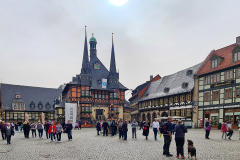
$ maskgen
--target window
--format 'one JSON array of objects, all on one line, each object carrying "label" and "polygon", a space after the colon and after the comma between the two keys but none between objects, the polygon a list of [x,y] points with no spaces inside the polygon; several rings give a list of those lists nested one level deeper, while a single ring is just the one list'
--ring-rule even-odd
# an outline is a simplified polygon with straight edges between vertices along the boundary
[{"label": "window", "polygon": [[17,113],[17,119],[21,119],[21,113]]},{"label": "window", "polygon": [[236,97],[239,98],[240,96],[240,88],[236,88]]},{"label": "window", "polygon": [[36,117],[34,113],[32,113],[32,119],[35,119]]},{"label": "window", "polygon": [[33,108],[31,109],[35,108],[35,105],[33,101],[30,103],[30,108]]},{"label": "window", "polygon": [[173,103],[173,97],[170,97],[169,99],[169,103]]},{"label": "window", "polygon": [[232,89],[225,89],[225,99],[231,99],[232,97]]},{"label": "window", "polygon": [[217,83],[220,82],[220,73],[216,73],[218,74],[214,74],[213,77],[213,83]]},{"label": "window", "polygon": [[180,116],[180,110],[176,110],[176,116]]},{"label": "window", "polygon": [[225,80],[229,80],[233,79],[233,70],[228,70],[230,71],[226,71],[225,74]]},{"label": "window", "polygon": [[114,98],[119,98],[119,94],[118,93],[114,93]]},{"label": "window", "polygon": [[47,102],[45,107],[47,108],[45,109],[50,109],[51,107],[50,103],[48,102]]},{"label": "window", "polygon": [[42,109],[43,107],[41,100],[38,105],[38,108]]},{"label": "window", "polygon": [[159,100],[157,98],[155,101],[155,105],[158,106],[159,104]]},{"label": "window", "polygon": [[205,85],[209,85],[210,83],[211,77],[210,76],[206,76],[205,78],[204,76],[204,83]]},{"label": "window", "polygon": [[217,66],[217,59],[213,60],[212,61],[212,68],[216,68]]},{"label": "window", "polygon": [[89,87],[81,86],[81,96],[91,96],[91,91],[89,91]]},{"label": "window", "polygon": [[164,88],[164,93],[165,93],[169,92],[169,88],[165,87],[167,88]]},{"label": "window", "polygon": [[183,82],[182,84],[182,88],[184,88],[188,87],[188,83],[187,82]]},{"label": "window", "polygon": [[10,114],[9,118],[12,119],[13,119],[13,113],[10,113]]},{"label": "window", "polygon": [[208,93],[204,93],[204,101],[210,101],[210,92],[206,92]]},{"label": "window", "polygon": [[185,95],[181,95],[180,98],[180,102],[185,102]]},{"label": "window", "polygon": [[17,94],[15,95],[17,100],[18,99],[20,98],[20,94]]},{"label": "window", "polygon": [[213,100],[215,101],[219,100],[219,91],[213,91]]},{"label": "window", "polygon": [[191,94],[187,94],[186,97],[186,101],[191,101]]},{"label": "window", "polygon": [[186,109],[185,113],[186,111],[185,117],[192,117],[191,114],[191,109]]},{"label": "window", "polygon": [[177,103],[179,102],[179,96],[175,96],[174,98],[174,102]]},{"label": "window", "polygon": [[239,61],[240,59],[240,52],[236,52],[238,53],[234,53],[234,62]]},{"label": "window", "polygon": [[163,99],[160,99],[160,105],[163,105]]},{"label": "window", "polygon": [[168,104],[168,98],[164,98],[164,104]]},{"label": "window", "polygon": [[175,116],[175,110],[171,110],[171,116]]},{"label": "window", "polygon": [[236,71],[236,78],[240,78],[240,68],[237,68]]},{"label": "window", "polygon": [[110,93],[110,98],[113,98],[113,93]]},{"label": "window", "polygon": [[188,70],[186,74],[188,77],[188,75],[192,75],[193,70]]}]

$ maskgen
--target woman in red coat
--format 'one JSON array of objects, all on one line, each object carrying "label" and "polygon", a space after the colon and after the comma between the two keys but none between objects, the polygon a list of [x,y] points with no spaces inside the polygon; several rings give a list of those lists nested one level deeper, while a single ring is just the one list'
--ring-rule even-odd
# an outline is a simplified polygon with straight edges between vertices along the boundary
[{"label": "woman in red coat", "polygon": [[55,127],[54,122],[52,122],[49,128],[48,133],[49,133],[51,137],[51,141],[53,141],[53,137],[56,142],[55,133]]},{"label": "woman in red coat", "polygon": [[225,133],[225,138],[226,140],[227,133],[227,129],[226,124],[227,126],[226,121],[223,121],[221,129],[222,135],[222,140]]}]

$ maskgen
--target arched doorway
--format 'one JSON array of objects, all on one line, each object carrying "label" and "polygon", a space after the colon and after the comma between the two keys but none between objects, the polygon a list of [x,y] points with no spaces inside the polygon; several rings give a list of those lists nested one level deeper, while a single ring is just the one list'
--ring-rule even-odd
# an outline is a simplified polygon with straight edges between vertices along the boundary
[{"label": "arched doorway", "polygon": [[153,122],[156,117],[157,119],[157,116],[155,112],[153,112],[152,116],[152,120]]},{"label": "arched doorway", "polygon": [[147,118],[149,121],[150,124],[151,122],[151,117],[150,113],[147,114]]},{"label": "arched doorway", "polygon": [[168,117],[168,113],[166,112],[162,112],[161,117]]},{"label": "arched doorway", "polygon": [[142,121],[145,121],[145,114],[142,114]]}]

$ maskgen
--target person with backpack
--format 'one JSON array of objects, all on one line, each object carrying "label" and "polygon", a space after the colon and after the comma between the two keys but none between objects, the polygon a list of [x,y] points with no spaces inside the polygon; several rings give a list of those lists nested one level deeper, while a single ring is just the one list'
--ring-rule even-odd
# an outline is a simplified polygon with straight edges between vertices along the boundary
[{"label": "person with backpack", "polygon": [[37,125],[33,122],[32,124],[31,122],[31,126],[30,124],[32,133],[32,138],[34,138],[34,133],[36,138],[36,131]]},{"label": "person with backpack", "polygon": [[180,154],[182,159],[185,159],[184,154],[184,150],[183,148],[185,140],[185,133],[187,133],[187,127],[183,125],[181,120],[178,120],[178,123],[173,130],[175,132],[176,132],[175,136],[175,140],[176,144],[177,156],[175,157],[179,158],[179,154]]},{"label": "person with backpack", "polygon": [[40,140],[41,138],[42,140],[43,130],[44,128],[40,121],[38,121],[37,128]]},{"label": "person with backpack", "polygon": [[164,142],[163,151],[163,155],[166,155],[168,157],[172,157],[173,155],[169,153],[169,149],[172,138],[171,132],[172,130],[172,124],[171,122],[173,121],[172,117],[168,117],[168,118],[167,122],[163,123],[161,127],[159,128],[161,128],[160,131],[164,136]]},{"label": "person with backpack", "polygon": [[144,127],[143,130],[143,135],[146,136],[146,140],[148,140],[149,130],[150,124],[147,118],[146,121],[144,125],[142,126]]}]

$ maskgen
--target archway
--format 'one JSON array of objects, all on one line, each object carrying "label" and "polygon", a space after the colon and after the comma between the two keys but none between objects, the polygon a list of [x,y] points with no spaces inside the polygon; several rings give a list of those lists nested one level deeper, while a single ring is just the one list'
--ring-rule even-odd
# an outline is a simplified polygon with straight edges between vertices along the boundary
[{"label": "archway", "polygon": [[151,116],[149,112],[147,115],[147,117],[149,121],[150,124],[151,122]]},{"label": "archway", "polygon": [[162,112],[161,117],[168,117],[168,113],[166,112]]},{"label": "archway", "polygon": [[145,121],[145,114],[142,114],[142,121]]},{"label": "archway", "polygon": [[157,116],[155,112],[153,112],[152,116],[152,120],[153,122],[156,117],[157,119]]}]

